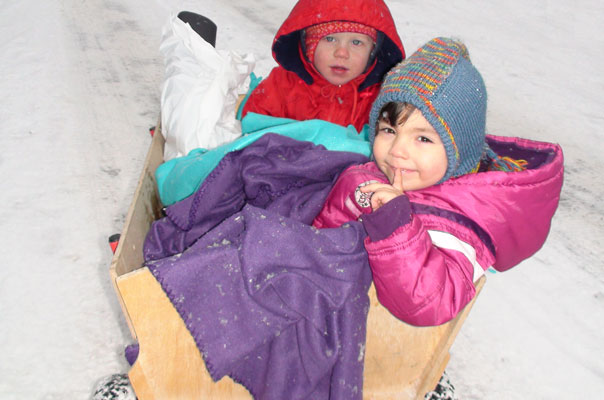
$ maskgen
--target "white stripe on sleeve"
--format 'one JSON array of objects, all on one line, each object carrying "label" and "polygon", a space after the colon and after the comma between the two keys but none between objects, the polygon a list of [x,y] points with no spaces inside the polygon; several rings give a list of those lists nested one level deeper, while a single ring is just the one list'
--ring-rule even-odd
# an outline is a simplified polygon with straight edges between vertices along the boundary
[{"label": "white stripe on sleeve", "polygon": [[474,269],[473,274],[473,282],[475,282],[484,274],[484,270],[476,259],[476,250],[469,244],[460,240],[460,239],[449,233],[440,231],[428,230],[430,236],[433,244],[438,247],[458,251],[465,255],[472,265]]}]

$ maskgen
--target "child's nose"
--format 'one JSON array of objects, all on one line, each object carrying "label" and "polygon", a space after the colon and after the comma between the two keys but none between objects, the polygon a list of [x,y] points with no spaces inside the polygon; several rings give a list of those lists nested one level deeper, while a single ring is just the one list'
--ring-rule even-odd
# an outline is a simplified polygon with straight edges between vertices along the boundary
[{"label": "child's nose", "polygon": [[405,159],[409,157],[409,145],[405,139],[402,135],[397,135],[396,139],[392,143],[390,150],[390,153],[394,156],[400,158],[405,158]]},{"label": "child's nose", "polygon": [[336,57],[343,58],[348,58],[349,54],[349,52],[348,48],[344,45],[341,44],[337,46],[337,47],[334,54]]}]

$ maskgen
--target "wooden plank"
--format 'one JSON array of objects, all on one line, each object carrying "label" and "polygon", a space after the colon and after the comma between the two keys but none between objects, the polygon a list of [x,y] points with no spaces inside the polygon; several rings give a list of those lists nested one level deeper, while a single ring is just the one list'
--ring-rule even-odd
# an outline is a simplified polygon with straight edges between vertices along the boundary
[{"label": "wooden plank", "polygon": [[149,269],[144,267],[117,278],[117,285],[124,303],[127,307],[135,331],[139,346],[139,355],[129,374],[130,380],[139,400],[155,399],[159,400],[170,399],[252,399],[251,395],[245,388],[226,377],[215,384],[206,369],[203,360],[193,339],[180,316]]},{"label": "wooden plank", "polygon": [[156,169],[163,161],[163,152],[165,141],[161,133],[160,118],[156,127],[133,198],[127,214],[126,220],[115,252],[109,270],[110,279],[118,296],[122,310],[133,337],[135,337],[133,327],[127,310],[124,305],[116,285],[116,279],[121,276],[142,266],[143,260],[142,248],[144,240],[152,222],[160,217],[162,205],[158,195],[156,182],[154,174]]},{"label": "wooden plank", "polygon": [[[139,345],[139,357],[128,375],[139,400],[154,399],[203,398],[214,399],[251,399],[250,393],[227,377],[216,383],[212,381],[194,341],[182,320],[157,281],[146,267],[118,277],[117,283],[121,296],[131,318]],[[473,304],[469,304],[455,319],[446,324],[435,327],[415,327],[399,321],[377,302],[373,285],[370,292],[371,304],[368,319],[368,330],[365,357],[364,386],[364,399],[422,399],[425,393],[435,387],[449,359],[449,348]],[[479,291],[484,282],[484,277],[476,284]]]},{"label": "wooden plank", "polygon": [[[407,324],[392,316],[378,301],[373,284],[369,292],[370,304],[367,326],[367,337],[365,357],[364,390],[367,399],[421,399],[425,393],[433,389],[441,376],[449,357],[449,350],[455,337],[467,316],[476,298],[458,314],[456,318],[443,325],[432,327],[418,327]],[[476,284],[479,292],[484,282],[484,276]]]},{"label": "wooden plank", "polygon": [[153,136],[135,192],[128,212],[123,230],[110,268],[115,271],[115,275],[119,276],[138,268],[142,265],[142,244],[151,223],[161,215],[161,203],[159,199],[155,177],[155,170],[163,161],[164,140],[159,123]]},{"label": "wooden plank", "polygon": [[475,282],[476,294],[470,303],[451,321],[438,327],[431,327],[430,329],[438,328],[438,332],[432,335],[439,336],[439,339],[429,360],[420,378],[417,392],[423,400],[423,395],[429,391],[434,389],[437,383],[444,371],[450,357],[449,351],[455,339],[467,317],[486,281],[486,277],[483,275]]}]

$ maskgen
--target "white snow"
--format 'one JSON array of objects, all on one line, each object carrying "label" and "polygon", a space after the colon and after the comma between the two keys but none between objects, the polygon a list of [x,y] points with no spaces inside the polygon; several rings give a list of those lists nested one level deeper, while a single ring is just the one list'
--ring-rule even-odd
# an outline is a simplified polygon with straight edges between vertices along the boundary
[{"label": "white snow", "polygon": [[[159,52],[161,29],[171,14],[185,9],[207,15],[219,25],[217,48],[257,54],[256,74],[265,76],[274,64],[269,50],[273,36],[295,2],[291,0],[224,1],[206,0],[173,1],[113,0],[0,1],[0,118],[3,128],[0,137],[0,200],[4,213],[0,223],[0,399],[88,399],[97,380],[112,373],[128,371],[122,348],[132,341],[107,274],[112,255],[106,237],[121,231],[150,140],[148,128],[157,122],[164,61]],[[489,2],[429,0],[419,1],[387,0],[408,54],[433,36],[455,36],[465,41],[489,88],[489,132],[561,143],[566,157],[565,186],[548,241],[540,252],[508,273],[492,274],[453,347],[448,369],[460,399],[597,399],[604,393],[604,179],[604,109],[603,38],[604,4],[595,0],[558,0]]]}]

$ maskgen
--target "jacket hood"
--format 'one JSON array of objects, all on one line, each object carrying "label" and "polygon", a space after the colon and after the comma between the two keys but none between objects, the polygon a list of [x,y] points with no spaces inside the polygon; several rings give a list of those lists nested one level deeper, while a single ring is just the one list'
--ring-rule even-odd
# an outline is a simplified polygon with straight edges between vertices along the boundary
[{"label": "jacket hood", "polygon": [[387,71],[405,58],[404,49],[391,14],[383,0],[299,0],[294,7],[278,31],[273,41],[272,50],[273,57],[278,64],[287,70],[294,72],[307,84],[312,84],[314,79],[305,66],[299,50],[303,30],[307,27],[321,23],[340,20],[360,23],[375,28],[378,32],[378,50],[375,64],[359,87],[360,90],[380,82]]},{"label": "jacket hood", "polygon": [[527,161],[527,170],[516,172],[491,171],[465,175],[420,191],[407,193],[412,202],[424,203],[429,198],[429,203],[442,210],[446,210],[465,215],[480,226],[474,229],[489,251],[495,258],[494,268],[499,271],[504,271],[516,265],[539,250],[547,238],[551,225],[551,221],[558,206],[563,180],[563,154],[560,145],[519,138],[487,135],[487,143],[497,154]]}]

